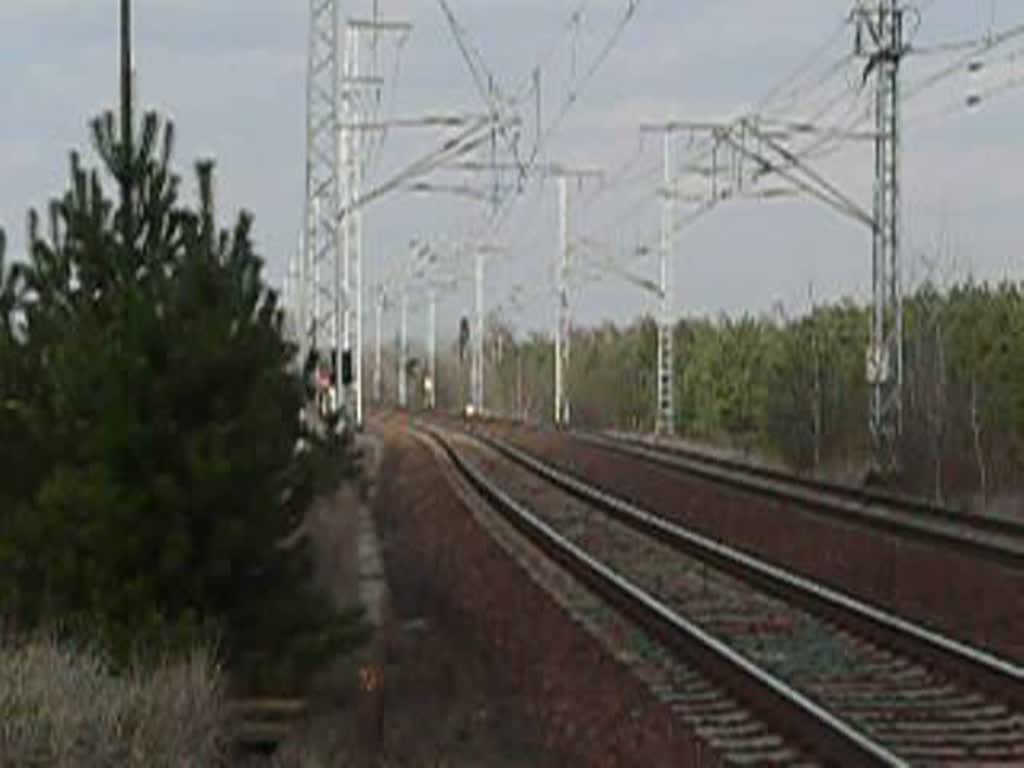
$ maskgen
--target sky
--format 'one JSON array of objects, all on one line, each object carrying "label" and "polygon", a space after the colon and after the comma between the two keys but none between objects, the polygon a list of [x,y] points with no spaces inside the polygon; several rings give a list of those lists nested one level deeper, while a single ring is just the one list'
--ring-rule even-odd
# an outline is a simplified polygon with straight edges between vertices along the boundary
[{"label": "sky", "polygon": [[[858,87],[863,62],[841,62],[853,49],[853,28],[844,24],[854,0],[637,0],[635,13],[542,146],[545,162],[604,170],[604,180],[572,185],[571,231],[620,254],[658,239],[661,142],[639,136],[639,124],[670,119],[727,120],[752,109],[793,71],[810,61],[809,79],[796,80],[796,100],[785,90],[769,107],[774,118],[805,120],[831,98],[830,125],[849,122],[871,93]],[[301,0],[136,0],[138,89],[142,103],[174,121],[177,135],[176,163],[187,180],[196,159],[213,156],[217,163],[217,200],[225,223],[243,207],[255,213],[257,244],[278,284],[297,245],[305,183],[305,91],[309,4]],[[906,99],[904,114],[905,261],[909,281],[1020,278],[1024,201],[1024,90],[1011,89],[970,112],[963,106],[966,93],[1014,81],[1022,37],[975,58],[985,66],[972,78],[963,66],[930,90]],[[15,258],[24,252],[26,211],[63,192],[70,149],[88,149],[87,120],[114,104],[117,91],[117,1],[113,0],[0,0],[0,219]],[[808,198],[728,202],[681,231],[676,244],[676,310],[683,315],[804,310],[810,299],[868,298],[871,241],[866,227]],[[558,241],[556,185],[538,179],[516,198],[498,231],[487,227],[485,206],[450,196],[394,193],[365,209],[367,283],[394,278],[413,238],[440,242],[481,235],[504,245],[505,253],[487,264],[486,302],[519,330],[547,330],[555,320],[550,278]],[[512,93],[540,65],[542,125],[558,115],[574,80],[595,62],[630,0],[590,0],[576,25],[568,22],[581,0],[448,0],[500,88]],[[436,0],[377,0],[382,17],[412,21],[412,33],[398,46],[393,39],[380,43],[384,117],[479,112],[485,109]],[[962,54],[935,52],[935,44],[971,39],[1024,23],[1020,0],[919,0],[911,10],[914,54],[903,67],[906,88]],[[654,308],[654,297],[615,276],[579,270],[573,284],[573,313],[579,323],[623,322]],[[873,155],[870,143],[855,140],[814,162],[823,175],[866,208],[870,208]],[[367,184],[380,182],[447,138],[440,130],[389,131]],[[451,335],[472,301],[471,282],[465,279],[440,305],[442,332]],[[536,99],[521,103],[524,147],[530,142]],[[372,0],[342,3],[345,17],[366,17]],[[640,278],[655,279],[655,264],[640,261],[627,269]],[[681,136],[675,150],[682,165],[693,151],[688,136]],[[436,183],[460,181],[440,171],[429,178]],[[687,189],[703,191],[701,180],[689,178]],[[487,177],[462,180],[483,189]],[[465,277],[468,263],[448,267]],[[414,313],[422,310],[421,292],[414,297]],[[814,91],[818,73],[831,73]]]}]

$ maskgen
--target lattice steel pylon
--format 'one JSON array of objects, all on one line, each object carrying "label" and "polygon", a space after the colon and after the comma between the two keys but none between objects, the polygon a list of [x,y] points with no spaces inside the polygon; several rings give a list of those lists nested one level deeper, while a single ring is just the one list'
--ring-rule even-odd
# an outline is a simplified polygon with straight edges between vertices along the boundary
[{"label": "lattice steel pylon", "polygon": [[878,0],[872,3],[861,3],[856,10],[858,54],[867,55],[868,63],[865,76],[873,72],[876,78],[876,126],[873,248],[872,253],[872,303],[871,337],[867,355],[867,374],[871,389],[870,430],[873,438],[876,469],[885,472],[895,470],[897,442],[902,429],[903,347],[903,310],[901,260],[902,223],[901,206],[901,133],[899,75],[901,61],[906,52],[903,31],[903,8],[898,0]]},{"label": "lattice steel pylon", "polygon": [[674,356],[675,301],[674,295],[675,217],[678,192],[675,187],[674,146],[674,134],[678,129],[671,124],[649,128],[663,132],[663,189],[659,191],[662,201],[659,265],[659,282],[660,300],[657,339],[657,405],[655,429],[657,434],[670,435],[675,433]]},{"label": "lattice steel pylon", "polygon": [[671,137],[667,134],[665,138],[665,198],[663,202],[661,243],[660,272],[661,303],[658,327],[658,355],[657,366],[658,407],[656,429],[659,434],[672,435],[675,430],[674,389],[674,354],[673,259],[674,202],[672,198],[671,155]]},{"label": "lattice steel pylon", "polygon": [[336,274],[341,257],[336,216],[340,204],[338,127],[339,44],[339,0],[310,0],[310,23],[307,78],[306,194],[304,210],[304,244],[298,289],[300,354],[303,362],[311,349],[322,355],[326,348],[327,339],[324,329],[330,326],[336,343],[339,327],[340,297],[337,290]]}]

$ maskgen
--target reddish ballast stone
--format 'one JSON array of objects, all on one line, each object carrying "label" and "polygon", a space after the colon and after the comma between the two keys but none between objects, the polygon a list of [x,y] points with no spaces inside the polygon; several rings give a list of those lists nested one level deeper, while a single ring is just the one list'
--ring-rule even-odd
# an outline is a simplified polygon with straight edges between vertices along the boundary
[{"label": "reddish ballast stone", "polygon": [[398,528],[397,541],[408,543],[412,551],[402,553],[419,572],[433,598],[443,599],[451,615],[500,658],[502,670],[519,692],[528,715],[535,722],[550,753],[550,765],[623,766],[714,766],[721,762],[634,673],[628,663],[614,657],[585,627],[583,621],[563,608],[477,523],[441,472],[437,457],[425,445],[394,429],[388,429],[384,477],[393,479],[382,484],[380,509],[389,518],[381,523]]},{"label": "reddish ballast stone", "polygon": [[486,429],[554,466],[573,473],[601,489],[725,543],[761,557],[962,640],[1018,662],[1024,660],[1024,567],[1013,568],[968,552],[959,552],[949,545],[910,539],[904,535],[819,515],[799,505],[735,490],[581,442],[568,435],[495,423]]}]

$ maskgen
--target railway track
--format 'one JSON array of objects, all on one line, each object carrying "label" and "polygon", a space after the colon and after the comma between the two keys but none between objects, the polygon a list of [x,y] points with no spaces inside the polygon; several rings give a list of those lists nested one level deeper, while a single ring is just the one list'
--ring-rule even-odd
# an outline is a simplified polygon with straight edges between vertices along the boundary
[{"label": "railway track", "polygon": [[713,454],[673,443],[618,433],[611,435],[578,431],[572,435],[581,442],[630,456],[665,469],[681,472],[740,490],[799,504],[813,513],[835,517],[877,528],[888,529],[905,536],[954,545],[962,550],[971,551],[1018,568],[1024,568],[1024,522],[1005,517],[973,515],[921,499],[883,491],[804,477],[782,470]]},{"label": "railway track", "polygon": [[[770,565],[659,518],[538,461],[514,447],[492,438],[454,437],[431,428],[431,433],[465,477],[490,503],[546,553],[665,646],[691,662],[757,718],[726,712],[713,737],[733,748],[740,762],[757,755],[756,744],[770,744],[777,762],[819,761],[844,764],[971,763],[1020,764],[1024,759],[1024,675],[1022,669]],[[763,730],[762,721],[790,739],[784,747]]]},{"label": "railway track", "polygon": [[681,467],[679,459],[646,445],[629,446],[607,438],[591,441],[578,434],[533,428],[510,422],[472,422],[468,429],[500,437],[572,475],[684,525],[897,613],[1019,663],[1024,662],[1024,556],[1014,523],[993,523],[952,510],[938,511],[938,519],[916,507],[894,508],[889,495],[868,493],[857,501],[809,491],[781,483],[766,483],[743,472],[730,472],[693,462]]}]

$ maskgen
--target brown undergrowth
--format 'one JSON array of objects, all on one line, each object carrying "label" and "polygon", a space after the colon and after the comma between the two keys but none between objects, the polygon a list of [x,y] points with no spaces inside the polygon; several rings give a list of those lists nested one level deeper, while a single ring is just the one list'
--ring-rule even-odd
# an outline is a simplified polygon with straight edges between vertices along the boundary
[{"label": "brown undergrowth", "polygon": [[228,725],[224,678],[211,653],[198,649],[182,659],[162,662],[147,670],[113,675],[102,657],[90,651],[58,643],[47,636],[27,642],[6,644],[0,651],[0,766],[52,766],[56,768],[76,768],[80,766],[180,767],[219,765],[224,758]]}]

